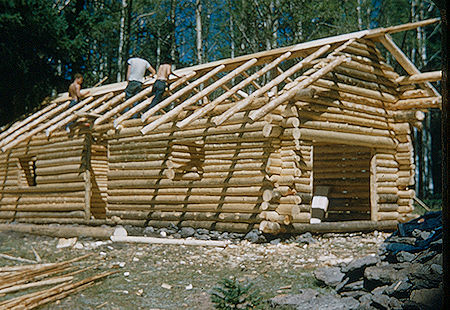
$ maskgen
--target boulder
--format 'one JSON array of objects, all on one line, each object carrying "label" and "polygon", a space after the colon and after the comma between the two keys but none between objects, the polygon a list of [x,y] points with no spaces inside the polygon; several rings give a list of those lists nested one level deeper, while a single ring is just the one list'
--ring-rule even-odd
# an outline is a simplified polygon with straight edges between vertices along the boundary
[{"label": "boulder", "polygon": [[358,280],[363,277],[365,269],[370,266],[376,265],[380,260],[377,256],[369,255],[362,258],[356,259],[341,268],[341,271],[346,274],[346,276],[350,278],[350,282],[352,282],[356,280]]},{"label": "boulder", "polygon": [[194,228],[190,227],[182,227],[179,232],[182,238],[192,237],[196,232]]},{"label": "boulder", "polygon": [[409,270],[406,268],[398,270],[394,263],[389,265],[381,266],[373,266],[365,268],[364,277],[364,288],[369,291],[371,291],[377,287],[385,285],[391,285],[391,284],[407,277]]},{"label": "boulder", "polygon": [[324,267],[322,268],[315,269],[313,273],[316,279],[321,282],[328,286],[335,287],[339,284],[340,284],[346,274],[342,273],[339,267],[334,267],[326,268],[328,267]]}]

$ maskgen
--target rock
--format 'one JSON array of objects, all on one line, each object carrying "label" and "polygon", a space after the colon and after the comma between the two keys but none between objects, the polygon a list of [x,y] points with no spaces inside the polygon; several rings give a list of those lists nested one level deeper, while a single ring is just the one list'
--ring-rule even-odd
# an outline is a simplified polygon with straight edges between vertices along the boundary
[{"label": "rock", "polygon": [[180,229],[175,225],[176,224],[171,223],[170,222],[169,227],[168,225],[169,230],[172,230],[176,232]]},{"label": "rock", "polygon": [[155,229],[151,226],[148,226],[147,228],[146,226],[143,232],[145,234],[151,234],[155,233]]},{"label": "rock", "polygon": [[422,309],[441,309],[442,305],[443,297],[443,290],[440,288],[434,288],[430,289],[421,289],[412,291],[410,296],[410,300],[422,306]]},{"label": "rock", "polygon": [[211,239],[209,235],[210,234],[201,234],[195,233],[193,237],[199,240],[209,240]]},{"label": "rock", "polygon": [[60,238],[57,243],[56,248],[60,249],[61,248],[73,247],[76,243],[77,242],[77,238],[75,237],[73,238]]},{"label": "rock", "polygon": [[229,238],[232,239],[242,239],[245,235],[241,233],[229,233]]},{"label": "rock", "polygon": [[402,252],[397,253],[396,257],[398,262],[412,262],[416,257],[417,256],[413,254],[405,251],[400,251]]},{"label": "rock", "polygon": [[182,227],[179,232],[182,238],[185,238],[193,236],[196,232],[194,228],[190,227]]},{"label": "rock", "polygon": [[311,233],[307,232],[297,237],[295,241],[296,242],[300,244],[310,244],[317,243],[317,240],[313,238]]},{"label": "rock", "polygon": [[342,287],[341,291],[355,291],[362,290],[364,287],[364,282],[363,280],[359,280],[359,281],[352,282],[350,283],[346,283],[345,286]]},{"label": "rock", "polygon": [[370,303],[369,304],[372,302],[372,294],[368,293],[366,293],[360,297],[359,300],[360,304]]},{"label": "rock", "polygon": [[[371,291],[377,287],[385,285],[390,285],[395,282],[407,277],[409,271],[408,268],[398,270],[398,268],[395,268],[395,263],[390,265],[382,266],[373,266],[365,268],[364,277],[364,288],[369,291]],[[412,266],[414,264],[408,264]]]},{"label": "rock", "polygon": [[281,239],[277,238],[278,239],[274,239],[270,241],[270,244],[275,245],[277,245],[281,243]]},{"label": "rock", "polygon": [[356,259],[351,262],[347,265],[342,267],[341,271],[346,274],[346,276],[350,278],[350,282],[352,282],[356,280],[358,280],[363,277],[364,273],[364,271],[367,267],[375,265],[379,262],[379,258],[375,256],[371,255],[369,255],[362,258]]},{"label": "rock", "polygon": [[384,286],[378,287],[371,291],[371,294],[374,295],[380,295],[385,293],[385,290],[389,287],[386,285]]},{"label": "rock", "polygon": [[258,229],[253,229],[245,235],[244,239],[249,241],[253,243],[259,243],[260,239],[261,234],[262,235],[261,231],[257,230]]},{"label": "rock", "polygon": [[214,240],[218,240],[221,234],[219,231],[211,231],[210,234],[209,233],[211,239]]},{"label": "rock", "polygon": [[427,249],[426,251],[423,251],[418,254],[414,262],[423,263],[425,263],[431,260],[436,256],[438,255],[438,252],[431,249]]},{"label": "rock", "polygon": [[224,232],[220,235],[219,240],[225,240],[229,239],[229,234],[228,232]]},{"label": "rock", "polygon": [[115,229],[113,235],[119,237],[125,237],[129,234],[127,234],[127,231],[123,226],[118,225]]},{"label": "rock", "polygon": [[389,309],[389,305],[390,297],[386,295],[382,294],[378,294],[376,295],[372,295],[372,305],[374,305],[377,309],[381,309],[385,310]]},{"label": "rock", "polygon": [[341,272],[340,268],[338,267],[325,267],[321,268],[317,268],[313,273],[316,279],[322,282],[328,286],[336,287],[337,285],[341,283],[344,278],[345,274]]},{"label": "rock", "polygon": [[290,306],[296,309],[305,309],[338,310],[357,309],[360,303],[355,299],[351,297],[340,298],[334,295],[330,294],[320,294],[312,289],[301,289],[300,294],[286,295],[280,295],[275,297],[270,300],[272,307],[281,306]]},{"label": "rock", "polygon": [[396,310],[401,310],[403,308],[403,304],[397,298],[393,297],[392,296],[389,300],[389,309]]},{"label": "rock", "polygon": [[431,269],[434,273],[439,275],[443,275],[443,269],[442,265],[435,264],[431,264]]},{"label": "rock", "polygon": [[300,294],[287,294],[279,295],[274,297],[269,300],[271,305],[274,307],[279,306],[297,306],[305,302],[306,301],[314,299],[319,295],[319,293],[313,289],[301,289],[299,293]]},{"label": "rock", "polygon": [[436,271],[432,269],[430,265],[425,265],[415,264],[419,266],[413,270],[410,270],[408,277],[410,281],[413,285],[415,289],[419,289],[426,288],[424,289],[434,288],[438,287],[442,280],[442,274],[437,273]]},{"label": "rock", "polygon": [[426,308],[422,306],[421,305],[414,302],[410,300],[405,300],[403,304],[403,310],[423,310]]},{"label": "rock", "polygon": [[345,291],[339,294],[343,297],[351,297],[355,299],[359,299],[362,296],[368,293],[364,291],[361,290],[359,291],[354,290],[356,291]]},{"label": "rock", "polygon": [[75,249],[83,249],[84,247],[82,243],[78,242],[77,241],[73,247]]},{"label": "rock", "polygon": [[173,234],[172,237],[176,239],[180,239],[181,238],[181,234],[177,233]]},{"label": "rock", "polygon": [[198,228],[196,231],[197,234],[201,235],[205,235],[209,234],[209,230],[202,228]]},{"label": "rock", "polygon": [[441,253],[434,255],[432,258],[425,263],[426,264],[432,265],[433,264],[437,264],[442,266],[443,264],[443,257],[442,253]]},{"label": "rock", "polygon": [[335,288],[336,291],[339,292],[343,291],[343,289],[345,286],[350,280],[347,276],[342,282],[338,284]]},{"label": "rock", "polygon": [[412,284],[408,281],[408,278],[405,278],[394,283],[387,288],[386,287],[385,293],[390,296],[398,298],[405,298],[409,297],[411,288],[412,288]]}]

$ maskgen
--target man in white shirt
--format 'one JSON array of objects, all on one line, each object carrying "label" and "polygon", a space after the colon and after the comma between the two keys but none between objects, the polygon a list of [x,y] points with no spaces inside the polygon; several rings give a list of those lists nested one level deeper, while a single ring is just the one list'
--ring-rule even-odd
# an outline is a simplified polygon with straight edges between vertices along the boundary
[{"label": "man in white shirt", "polygon": [[142,90],[142,85],[144,81],[144,76],[147,70],[151,72],[154,76],[156,73],[155,69],[151,66],[149,62],[144,59],[137,57],[133,57],[126,62],[128,63],[127,76],[128,84],[125,90],[126,96],[125,94],[125,99],[129,99],[138,93]]}]

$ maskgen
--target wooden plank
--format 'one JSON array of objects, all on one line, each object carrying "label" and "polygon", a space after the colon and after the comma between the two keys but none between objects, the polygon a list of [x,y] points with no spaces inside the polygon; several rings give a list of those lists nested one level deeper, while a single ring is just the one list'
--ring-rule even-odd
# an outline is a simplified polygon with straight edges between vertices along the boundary
[{"label": "wooden plank", "polygon": [[[283,61],[289,57],[290,57],[291,53],[287,52],[276,59],[261,69],[245,79],[225,93],[210,103],[196,111],[192,115],[177,123],[176,126],[179,128],[183,128],[197,119],[204,116],[209,112],[213,110],[214,108],[239,90],[251,83],[266,73],[271,70]],[[257,89],[262,88],[258,85]]]},{"label": "wooden plank", "polygon": [[222,124],[229,118],[233,115],[241,110],[251,103],[256,97],[260,96],[268,91],[273,87],[277,85],[296,72],[303,68],[313,60],[320,56],[329,50],[330,45],[325,45],[319,49],[308,56],[298,63],[294,65],[283,73],[259,89],[254,92],[248,97],[241,101],[237,103],[232,107],[220,115],[213,119],[213,123],[217,126]]},{"label": "wooden plank", "polygon": [[[35,127],[49,118],[63,110],[67,108],[70,102],[68,101],[56,107],[43,114],[39,117],[37,118],[33,121],[20,128],[19,128],[12,133],[1,141],[0,142],[0,146],[3,146],[2,147],[6,145],[17,137],[29,130]],[[3,152],[7,150],[2,148]]]},{"label": "wooden plank", "polygon": [[202,83],[207,81],[210,78],[223,70],[226,67],[223,65],[219,65],[211,71],[204,75],[200,77],[188,85],[162,101],[150,109],[142,115],[141,120],[143,122],[147,121],[150,117],[154,115],[154,114],[170,104],[170,103],[186,94]]},{"label": "wooden plank", "polygon": [[288,101],[291,98],[297,94],[299,90],[304,89],[313,83],[318,79],[324,75],[331,71],[342,63],[349,60],[346,56],[338,57],[324,67],[319,70],[311,75],[307,77],[303,80],[295,83],[293,87],[288,91],[284,93],[257,110],[251,112],[249,116],[254,122],[259,119],[277,107],[281,104]]},{"label": "wooden plank", "polygon": [[[309,52],[327,44],[335,44],[347,41],[351,39],[366,38],[371,39],[376,38],[388,33],[394,33],[426,26],[440,21],[439,17],[422,21],[393,26],[385,28],[380,28],[360,31],[331,37],[324,38],[299,44],[241,56],[233,58],[224,59],[208,63],[180,69],[175,71],[179,76],[185,74],[190,71],[203,72],[221,65],[229,66],[241,64],[253,58],[261,59],[264,58],[269,62],[275,57],[290,51],[296,58],[300,52]],[[126,82],[121,82],[93,88],[86,88],[93,96],[97,96],[105,94],[109,92],[120,92],[124,90],[127,84]],[[51,102],[59,103],[69,99],[68,92],[61,94]],[[151,81],[145,81],[144,86],[150,85]]]},{"label": "wooden plank", "polygon": [[32,121],[36,119],[45,113],[46,113],[56,107],[56,103],[54,103],[46,106],[42,109],[32,114],[23,120],[19,121],[18,121],[6,130],[0,133],[0,140],[4,138],[8,135],[15,131],[15,130],[24,126],[28,124]]},{"label": "wooden plank", "polygon": [[400,76],[400,77],[396,79],[396,82],[401,85],[407,85],[416,83],[433,82],[438,81],[442,79],[442,71],[434,71],[430,72],[422,73],[418,74],[414,74],[409,76]]},{"label": "wooden plank", "polygon": [[[130,117],[143,109],[151,103],[154,97],[153,96],[141,102],[122,115],[116,119],[114,121],[114,127],[116,128],[125,120],[130,118]],[[181,85],[185,83],[190,79],[194,77],[197,73],[194,71],[188,73],[175,82],[169,85],[169,93],[174,90]]]},{"label": "wooden plank", "polygon": [[[48,137],[55,130],[67,124],[72,121],[76,120],[79,116],[76,114],[70,114],[58,122],[46,129],[46,136]],[[86,112],[95,107],[99,105],[105,101],[113,97],[113,93],[111,92],[98,98],[89,104],[83,106],[80,110],[76,111],[80,113]]]},{"label": "wooden plank", "polygon": [[[379,36],[379,40],[394,57],[397,61],[405,70],[408,74],[412,75],[421,74],[417,67],[412,62],[395,43],[388,33],[383,36]],[[436,96],[440,96],[439,92],[428,82],[425,82],[422,86],[429,90],[430,94]]]},{"label": "wooden plank", "polygon": [[222,85],[223,85],[254,65],[258,61],[254,58],[253,58],[218,80],[204,89],[199,93],[193,96],[187,100],[178,105],[169,112],[159,118],[143,128],[141,130],[142,134],[146,134],[160,125],[172,119],[176,116],[186,107],[195,103],[202,98],[206,96]]},{"label": "wooden plank", "polygon": [[5,151],[13,147],[40,132],[44,130],[64,118],[68,115],[79,109],[85,105],[91,102],[94,98],[92,96],[83,100],[75,105],[64,112],[51,119],[30,131],[20,136],[13,141],[6,145],[2,147],[2,151]]}]

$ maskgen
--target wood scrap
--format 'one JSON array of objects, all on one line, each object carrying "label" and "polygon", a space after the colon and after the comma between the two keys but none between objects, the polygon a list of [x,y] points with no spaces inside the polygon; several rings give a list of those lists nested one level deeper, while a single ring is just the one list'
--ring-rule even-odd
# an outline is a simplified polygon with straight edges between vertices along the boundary
[{"label": "wood scrap", "polygon": [[26,263],[38,263],[35,261],[19,257],[16,257],[1,253],[0,254],[0,258],[2,258],[15,261]]},{"label": "wood scrap", "polygon": [[[75,276],[88,270],[99,267],[100,264],[95,264],[87,267],[81,268],[74,266],[73,263],[80,261],[92,255],[88,254],[58,263],[3,267],[0,270],[0,295],[4,296],[11,293],[16,293],[43,286],[54,285],[53,287],[30,293],[4,300],[0,302],[0,309],[32,309],[50,302],[58,300],[94,285],[97,281],[116,273],[119,271],[109,271],[83,278],[75,282]],[[77,270],[67,273],[67,272],[75,268]],[[51,275],[55,276],[48,278]]]}]

